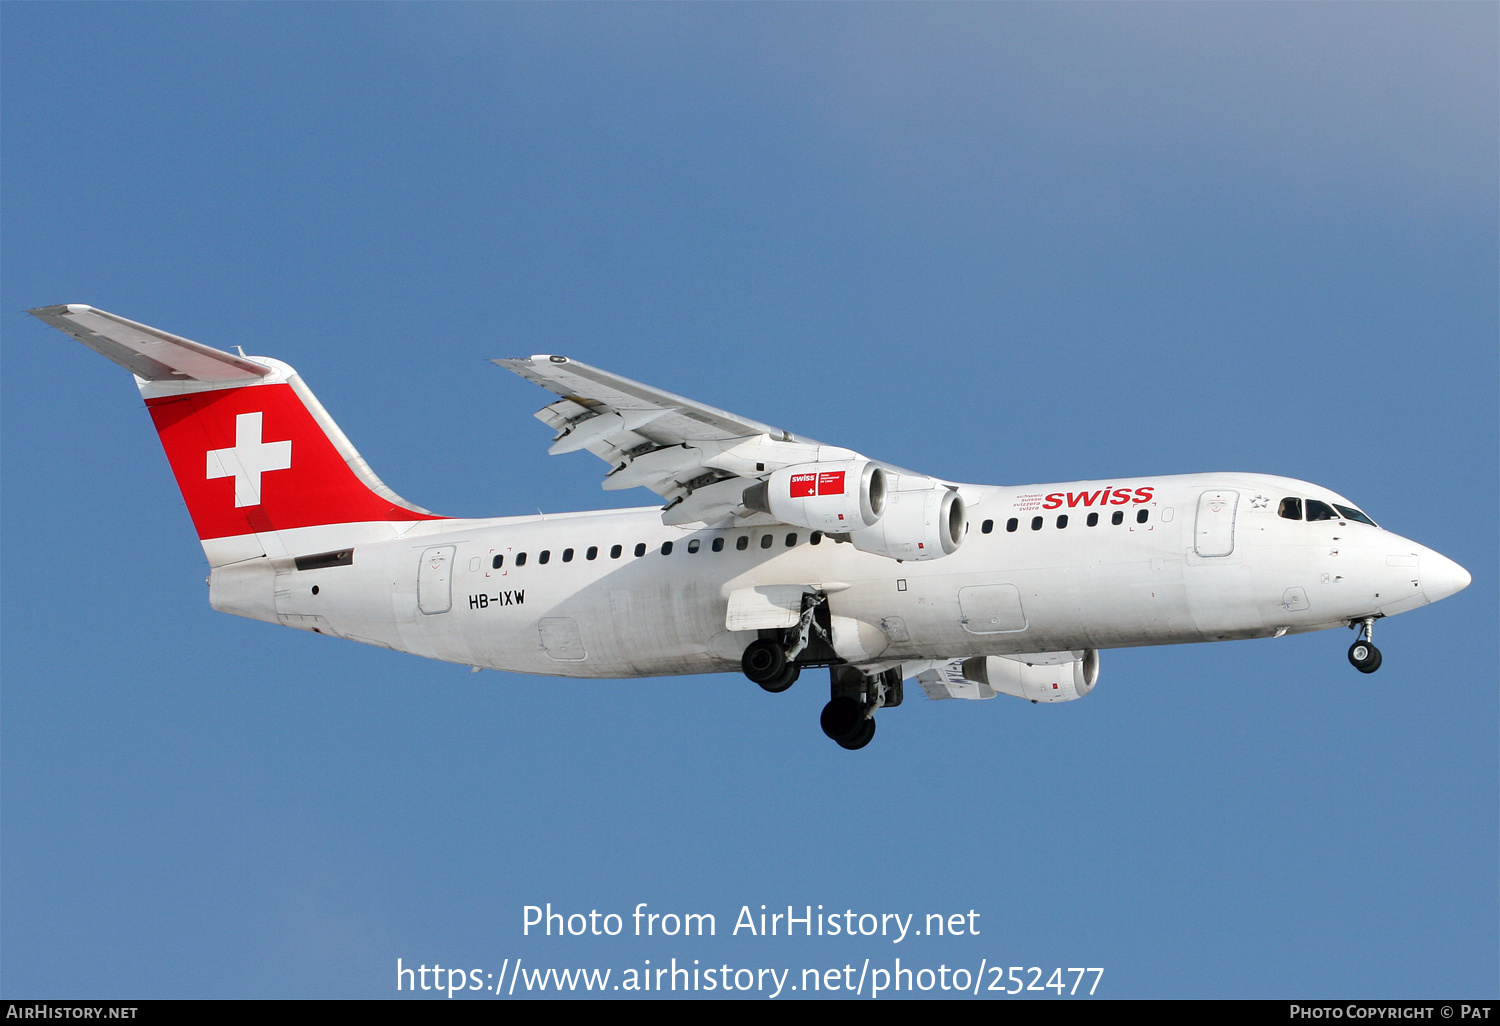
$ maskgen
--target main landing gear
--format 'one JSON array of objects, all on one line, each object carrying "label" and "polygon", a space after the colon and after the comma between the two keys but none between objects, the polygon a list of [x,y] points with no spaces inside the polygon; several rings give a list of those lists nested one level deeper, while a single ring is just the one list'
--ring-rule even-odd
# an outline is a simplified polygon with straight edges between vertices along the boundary
[{"label": "main landing gear", "polygon": [[827,631],[816,617],[819,606],[827,600],[823,593],[804,594],[802,610],[797,624],[791,628],[779,639],[762,637],[748,645],[742,656],[742,670],[747,677],[768,692],[777,693],[787,690],[799,677],[800,669],[796,661],[815,636],[826,644],[832,644]]},{"label": "main landing gear", "polygon": [[1348,658],[1352,665],[1362,673],[1373,673],[1380,668],[1382,661],[1381,652],[1372,644],[1374,617],[1366,617],[1359,621],[1359,632],[1348,652]]},{"label": "main landing gear", "polygon": [[785,647],[773,641],[760,639],[747,646],[742,657],[742,670],[747,677],[768,692],[777,693],[787,690],[799,678],[800,670],[796,663],[788,661]]},{"label": "main landing gear", "polygon": [[831,699],[820,715],[820,725],[827,736],[845,749],[857,750],[868,744],[876,732],[875,712],[880,708],[898,706],[903,699],[903,686],[899,667],[875,674],[868,674],[855,667],[844,664],[830,667]]},{"label": "main landing gear", "polygon": [[827,595],[820,593],[805,594],[798,623],[785,631],[762,631],[763,636],[750,643],[743,652],[741,666],[746,676],[768,692],[777,693],[787,690],[800,677],[798,658],[805,655],[810,663],[830,665],[830,700],[821,712],[820,725],[825,734],[846,750],[862,749],[873,739],[876,729],[874,715],[879,708],[900,705],[903,699],[903,683],[899,667],[872,674],[837,660],[825,615],[820,622],[819,613],[826,610]]}]

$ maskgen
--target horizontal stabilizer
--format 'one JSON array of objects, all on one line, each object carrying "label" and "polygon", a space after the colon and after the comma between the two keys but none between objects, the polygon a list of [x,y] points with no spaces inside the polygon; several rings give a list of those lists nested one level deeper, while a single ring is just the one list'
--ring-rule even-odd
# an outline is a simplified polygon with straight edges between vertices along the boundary
[{"label": "horizontal stabilizer", "polygon": [[269,367],[82,304],[69,304],[36,308],[28,312],[127,369],[140,378],[153,381],[179,381],[188,380],[215,382],[256,379],[272,373]]}]

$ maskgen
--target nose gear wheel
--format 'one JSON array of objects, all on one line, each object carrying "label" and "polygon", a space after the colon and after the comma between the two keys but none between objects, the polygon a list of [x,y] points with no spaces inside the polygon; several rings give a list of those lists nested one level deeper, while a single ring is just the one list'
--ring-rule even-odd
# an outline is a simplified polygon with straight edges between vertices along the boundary
[{"label": "nose gear wheel", "polygon": [[1351,646],[1348,652],[1349,661],[1360,672],[1368,674],[1376,672],[1382,664],[1382,657],[1380,652],[1372,643],[1374,617],[1367,617],[1360,621],[1360,628],[1356,640]]}]

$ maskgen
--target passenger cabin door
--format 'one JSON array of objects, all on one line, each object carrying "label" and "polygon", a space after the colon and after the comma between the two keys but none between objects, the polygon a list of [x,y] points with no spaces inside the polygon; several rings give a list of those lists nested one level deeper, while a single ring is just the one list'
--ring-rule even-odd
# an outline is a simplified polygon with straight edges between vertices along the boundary
[{"label": "passenger cabin door", "polygon": [[418,609],[424,614],[437,614],[451,610],[451,572],[456,546],[449,545],[428,548],[423,552],[419,566],[418,585]]},{"label": "passenger cabin door", "polygon": [[1194,539],[1194,551],[1200,557],[1221,557],[1230,555],[1234,548],[1234,534],[1238,492],[1230,490],[1204,491],[1200,496],[1197,509]]}]

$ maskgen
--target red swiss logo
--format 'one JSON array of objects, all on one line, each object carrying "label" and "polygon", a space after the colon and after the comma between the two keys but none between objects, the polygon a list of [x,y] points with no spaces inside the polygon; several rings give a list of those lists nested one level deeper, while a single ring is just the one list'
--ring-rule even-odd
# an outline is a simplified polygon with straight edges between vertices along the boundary
[{"label": "red swiss logo", "polygon": [[790,479],[789,492],[791,498],[811,497],[817,495],[839,495],[844,494],[846,471],[793,474]]}]

